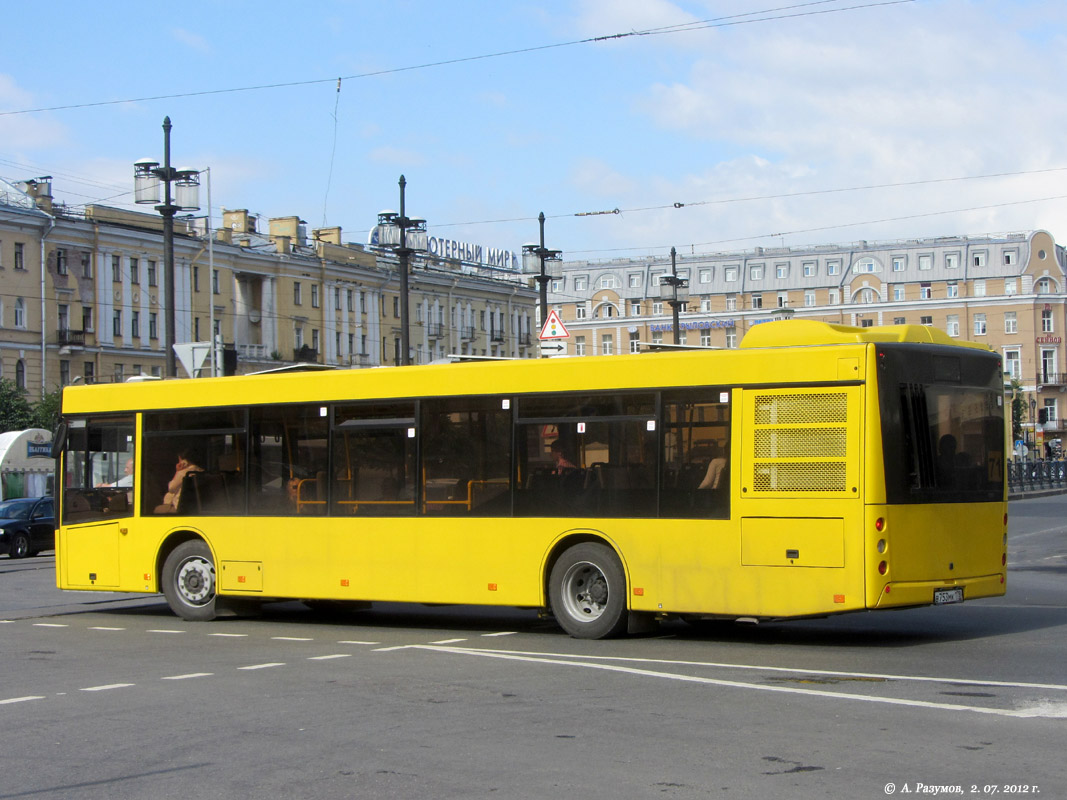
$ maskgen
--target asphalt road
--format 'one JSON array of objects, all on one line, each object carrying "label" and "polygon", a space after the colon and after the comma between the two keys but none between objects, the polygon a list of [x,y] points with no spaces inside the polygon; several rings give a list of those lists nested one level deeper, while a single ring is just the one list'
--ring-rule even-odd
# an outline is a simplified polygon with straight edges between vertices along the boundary
[{"label": "asphalt road", "polygon": [[1010,505],[1009,588],[1006,597],[953,606],[697,631],[675,622],[648,636],[601,642],[574,641],[531,611],[389,606],[345,616],[320,615],[292,602],[269,607],[263,617],[187,623],[171,615],[159,598],[58,592],[51,559],[0,560],[0,719],[2,730],[0,800],[7,798],[468,798],[871,798],[936,794],[1067,796],[1067,496],[1014,502]]}]

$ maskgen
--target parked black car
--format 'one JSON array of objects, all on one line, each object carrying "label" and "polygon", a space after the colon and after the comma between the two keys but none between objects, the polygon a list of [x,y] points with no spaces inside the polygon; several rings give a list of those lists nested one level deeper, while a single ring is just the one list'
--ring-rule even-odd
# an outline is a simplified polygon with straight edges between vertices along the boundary
[{"label": "parked black car", "polygon": [[52,497],[12,499],[0,502],[0,554],[7,552],[10,558],[22,558],[35,555],[43,550],[53,550],[55,546],[55,523],[54,506]]}]

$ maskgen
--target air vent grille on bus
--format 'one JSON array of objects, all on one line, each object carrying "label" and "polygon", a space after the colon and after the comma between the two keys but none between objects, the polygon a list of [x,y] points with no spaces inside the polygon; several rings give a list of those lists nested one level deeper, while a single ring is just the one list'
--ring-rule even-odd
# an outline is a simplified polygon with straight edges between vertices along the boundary
[{"label": "air vent grille on bus", "polygon": [[843,423],[847,420],[847,396],[842,393],[816,393],[810,394],[770,395],[757,397],[755,403],[755,425]]},{"label": "air vent grille on bus", "polygon": [[823,392],[759,395],[754,398],[754,418],[752,476],[752,490],[758,492],[839,492],[847,490],[848,431],[846,426],[848,411],[848,395],[844,392]]}]

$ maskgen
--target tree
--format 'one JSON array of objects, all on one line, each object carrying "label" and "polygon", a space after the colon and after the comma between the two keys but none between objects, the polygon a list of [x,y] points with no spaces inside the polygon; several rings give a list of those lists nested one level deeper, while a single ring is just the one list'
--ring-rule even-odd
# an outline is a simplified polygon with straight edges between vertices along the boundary
[{"label": "tree", "polygon": [[25,395],[25,390],[18,387],[10,380],[0,378],[0,432],[17,431],[32,427],[34,418],[33,410]]},{"label": "tree", "polygon": [[30,427],[37,427],[54,432],[58,426],[61,406],[62,389],[57,389],[46,394],[33,408],[32,412],[33,416]]},{"label": "tree", "polygon": [[1025,412],[1026,402],[1022,391],[1022,387],[1018,379],[1013,378],[1011,381],[1011,419],[1012,441],[1019,441],[1023,439],[1023,428],[1022,428]]}]

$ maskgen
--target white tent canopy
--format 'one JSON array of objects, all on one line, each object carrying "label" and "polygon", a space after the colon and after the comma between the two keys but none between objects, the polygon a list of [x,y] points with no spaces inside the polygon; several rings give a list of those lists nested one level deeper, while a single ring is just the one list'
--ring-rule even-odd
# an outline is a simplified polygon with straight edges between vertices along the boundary
[{"label": "white tent canopy", "polygon": [[34,428],[21,431],[0,433],[0,498],[44,496],[51,493],[55,462],[50,456],[52,433],[44,429]]}]

